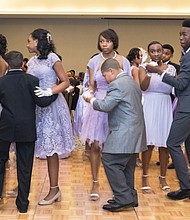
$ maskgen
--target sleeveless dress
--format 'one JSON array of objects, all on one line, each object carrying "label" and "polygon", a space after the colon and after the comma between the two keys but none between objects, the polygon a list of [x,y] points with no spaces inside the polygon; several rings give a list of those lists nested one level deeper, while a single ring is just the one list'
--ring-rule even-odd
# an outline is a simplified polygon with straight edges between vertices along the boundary
[{"label": "sleeveless dress", "polygon": [[[63,158],[68,157],[73,149],[75,148],[73,136],[71,121],[69,110],[65,99],[62,93],[59,93],[57,99],[52,103],[48,106],[44,108],[37,106],[36,109],[36,119],[37,135],[37,139],[35,149],[35,156],[41,158],[46,158],[46,156],[51,156],[55,153],[59,154],[59,158]],[[54,53],[49,53],[48,59],[39,60],[36,55],[30,59],[28,63],[28,73],[35,76],[39,79],[39,84],[42,89],[49,88],[56,84],[57,80],[57,76],[52,66],[58,61],[60,61],[59,57]]]},{"label": "sleeveless dress", "polygon": [[87,70],[86,69],[85,74],[82,86],[81,95],[80,93],[79,97],[75,111],[74,116],[73,128],[73,132],[75,137],[80,137],[81,133],[81,129],[83,120],[83,115],[85,111],[87,105],[89,105],[90,104],[86,102],[82,96],[83,92],[87,91],[88,90],[89,80],[89,75]]},{"label": "sleeveless dress", "polygon": [[[87,105],[87,106],[83,115],[83,119],[80,138],[84,144],[86,140],[89,144],[95,143],[93,142],[98,140],[100,148],[102,148],[102,145],[105,141],[107,137],[109,131],[108,124],[108,115],[107,113],[94,110],[92,105],[91,104]],[[108,85],[100,70],[100,68],[101,54],[99,54],[90,59],[89,61],[87,65],[87,66],[93,70],[94,74],[94,80],[96,83],[96,89],[94,93],[95,98],[100,99],[104,99],[105,95],[106,96]],[[124,57],[122,57],[122,61],[123,67],[124,72],[130,73],[130,64],[128,60]]]},{"label": "sleeveless dress", "polygon": [[[172,91],[172,86],[169,85],[163,82],[162,83],[162,79],[160,75],[156,73],[149,73],[147,74],[151,75],[150,83],[148,88],[144,93],[143,98],[144,96],[143,107],[146,129],[147,141],[147,145],[154,145],[158,147],[167,147],[166,142],[170,129],[173,119],[172,103],[171,99],[170,94]],[[175,76],[176,71],[174,67],[172,65],[168,65],[167,71],[167,75],[168,74]]]}]

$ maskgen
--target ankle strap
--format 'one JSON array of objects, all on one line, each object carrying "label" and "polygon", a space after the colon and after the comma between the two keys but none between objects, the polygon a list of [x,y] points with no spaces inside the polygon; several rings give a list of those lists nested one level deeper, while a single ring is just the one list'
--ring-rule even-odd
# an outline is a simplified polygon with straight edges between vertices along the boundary
[{"label": "ankle strap", "polygon": [[57,186],[53,186],[49,187],[52,189],[60,187],[58,185]]},{"label": "ankle strap", "polygon": [[159,176],[161,179],[165,179],[166,177],[167,176],[163,176],[159,175]]},{"label": "ankle strap", "polygon": [[142,177],[148,177],[150,175],[146,174],[143,174]]}]

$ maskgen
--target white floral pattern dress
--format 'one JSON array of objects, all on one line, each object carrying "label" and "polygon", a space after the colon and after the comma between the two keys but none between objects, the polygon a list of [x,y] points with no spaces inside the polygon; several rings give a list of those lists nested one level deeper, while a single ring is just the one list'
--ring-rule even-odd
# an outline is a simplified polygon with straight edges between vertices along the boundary
[{"label": "white floral pattern dress", "polygon": [[[36,106],[36,117],[37,135],[37,139],[35,149],[35,156],[41,158],[46,158],[46,156],[51,156],[55,153],[59,154],[59,158],[64,158],[69,156],[71,152],[75,147],[74,142],[72,128],[70,115],[67,103],[62,93],[59,93],[57,99],[50,105],[44,108]],[[39,79],[39,84],[42,89],[49,88],[56,84],[57,80],[57,76],[52,66],[58,61],[60,61],[59,57],[54,53],[50,53],[47,59],[40,60],[37,56],[31,58],[28,63],[28,73],[35,76]]]}]

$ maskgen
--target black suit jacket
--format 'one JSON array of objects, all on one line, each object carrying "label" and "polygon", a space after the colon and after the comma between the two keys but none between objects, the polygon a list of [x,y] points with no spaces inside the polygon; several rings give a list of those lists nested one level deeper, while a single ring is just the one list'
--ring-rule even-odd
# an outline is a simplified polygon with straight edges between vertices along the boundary
[{"label": "black suit jacket", "polygon": [[190,52],[187,53],[181,57],[180,62],[180,69],[179,74],[177,79],[174,77],[166,73],[163,77],[162,81],[174,87],[175,89],[176,96],[178,97],[178,101],[176,110],[176,114],[177,112],[186,113],[190,113]]},{"label": "black suit jacket", "polygon": [[52,101],[56,99],[57,96],[46,97],[40,98],[34,95],[35,86],[39,86],[39,80],[35,77],[20,70],[13,70],[15,71],[10,71],[4,76],[0,78],[0,103],[2,106],[2,110],[0,120],[0,139],[5,141],[16,142],[30,142],[36,140],[36,131],[35,114],[35,110],[36,104],[42,107],[48,106]]}]

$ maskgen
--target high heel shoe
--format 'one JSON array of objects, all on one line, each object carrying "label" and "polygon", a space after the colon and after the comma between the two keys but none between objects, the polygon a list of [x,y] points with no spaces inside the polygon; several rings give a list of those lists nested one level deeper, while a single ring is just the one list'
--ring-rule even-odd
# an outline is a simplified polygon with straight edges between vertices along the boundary
[{"label": "high heel shoe", "polygon": [[140,158],[136,158],[136,166],[138,167],[142,167],[142,162]]},{"label": "high heel shoe", "polygon": [[[48,200],[46,200],[44,199],[38,202],[38,205],[50,205],[54,203],[55,202],[60,202],[61,200],[61,191],[59,190],[52,199]],[[56,188],[58,188],[58,186],[54,186],[56,187],[50,187],[51,189]]]},{"label": "high heel shoe", "polygon": [[[141,187],[141,188],[144,192],[148,192],[152,189],[151,188],[148,184],[146,185]],[[142,180],[143,178],[148,178],[149,175],[147,174],[143,174],[142,176]],[[142,182],[143,182],[144,181],[142,181]]]},{"label": "high heel shoe", "polygon": [[82,152],[82,157],[83,161],[85,161],[89,159],[90,157],[90,151],[88,150],[84,150],[83,154]]},{"label": "high heel shoe", "polygon": [[16,198],[18,194],[18,186],[13,189],[9,191],[7,191],[7,195],[12,198]]},{"label": "high heel shoe", "polygon": [[165,180],[166,178],[166,176],[161,176],[160,174],[159,179],[159,180],[162,190],[167,191],[171,188],[169,187],[171,186],[167,185],[166,181],[163,185],[161,182],[161,180]]},{"label": "high heel shoe", "polygon": [[[97,193],[91,193],[90,196],[90,200],[95,201],[97,201],[99,198],[99,194]],[[96,183],[98,184],[98,180],[93,180],[93,184]]]}]

